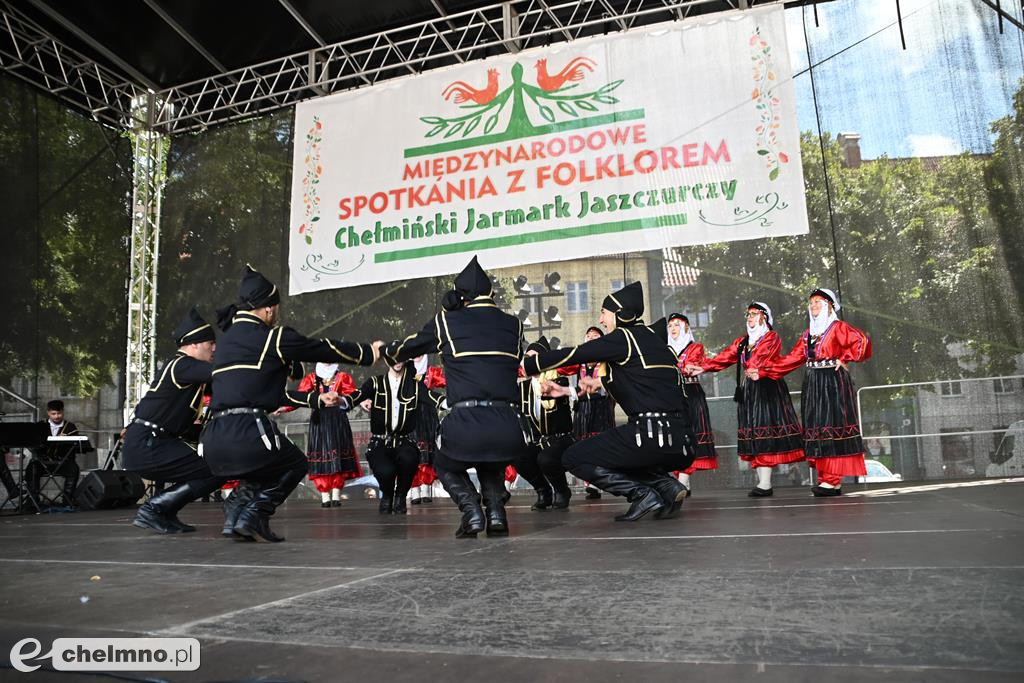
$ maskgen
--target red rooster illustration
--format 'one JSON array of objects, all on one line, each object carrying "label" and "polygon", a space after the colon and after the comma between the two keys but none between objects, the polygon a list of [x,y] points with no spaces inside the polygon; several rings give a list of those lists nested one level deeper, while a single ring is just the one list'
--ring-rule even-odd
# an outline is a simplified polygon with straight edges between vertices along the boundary
[{"label": "red rooster illustration", "polygon": [[596,64],[593,60],[585,57],[575,57],[563,69],[553,76],[548,75],[546,59],[539,59],[535,65],[537,72],[537,84],[543,91],[550,92],[560,89],[568,81],[581,81],[585,75],[585,70],[593,71]]},{"label": "red rooster illustration", "polygon": [[442,95],[445,100],[449,100],[453,94],[457,105],[471,100],[477,104],[483,105],[492,101],[498,93],[498,70],[489,68],[487,85],[481,91],[462,81],[455,81],[444,89]]}]

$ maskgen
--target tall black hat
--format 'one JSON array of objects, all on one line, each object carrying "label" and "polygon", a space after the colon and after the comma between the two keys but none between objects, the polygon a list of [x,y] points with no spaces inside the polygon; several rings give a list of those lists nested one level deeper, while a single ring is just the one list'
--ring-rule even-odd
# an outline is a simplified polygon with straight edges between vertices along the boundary
[{"label": "tall black hat", "polygon": [[527,351],[545,352],[550,350],[550,344],[547,338],[542,335],[538,340],[529,344],[527,348]]},{"label": "tall black hat", "polygon": [[276,286],[260,273],[247,264],[244,271],[239,289],[239,299],[237,304],[238,310],[251,310],[264,307],[274,306],[280,302],[280,294]]},{"label": "tall black hat", "polygon": [[462,307],[465,303],[481,296],[492,296],[492,283],[490,278],[479,264],[476,255],[472,259],[454,280],[454,289],[445,294],[442,305],[446,310],[455,310]]},{"label": "tall black hat", "polygon": [[637,322],[644,312],[643,295],[643,290],[640,282],[633,282],[607,296],[602,303],[602,308],[615,313],[617,325],[626,326]]},{"label": "tall black hat", "polygon": [[492,284],[489,276],[478,263],[477,256],[474,256],[460,274],[454,279],[455,290],[467,300],[471,300],[479,296],[490,296],[492,289]]},{"label": "tall black hat", "polygon": [[667,319],[663,317],[648,326],[667,346],[668,343],[668,336]]},{"label": "tall black hat", "polygon": [[204,320],[195,307],[192,307],[172,333],[176,346],[182,346],[188,344],[198,343],[215,340],[214,328]]}]

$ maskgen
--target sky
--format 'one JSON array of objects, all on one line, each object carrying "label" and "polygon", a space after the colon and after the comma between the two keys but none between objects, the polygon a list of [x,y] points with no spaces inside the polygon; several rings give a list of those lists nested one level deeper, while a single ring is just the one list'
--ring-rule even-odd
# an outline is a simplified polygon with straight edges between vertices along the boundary
[{"label": "sky", "polygon": [[[902,0],[900,4],[907,50],[901,44],[895,0],[837,0],[818,4],[818,26],[811,6],[786,10],[788,42],[798,99],[800,130],[817,130],[808,61],[808,48],[814,63],[814,82],[823,131],[860,133],[863,158],[949,155],[962,152],[985,153],[992,152],[991,122],[1011,113],[1013,96],[1024,76],[1024,33],[1004,20],[1004,34],[999,34],[996,12],[978,0]],[[1004,9],[1021,19],[1021,3],[1002,2]]]}]

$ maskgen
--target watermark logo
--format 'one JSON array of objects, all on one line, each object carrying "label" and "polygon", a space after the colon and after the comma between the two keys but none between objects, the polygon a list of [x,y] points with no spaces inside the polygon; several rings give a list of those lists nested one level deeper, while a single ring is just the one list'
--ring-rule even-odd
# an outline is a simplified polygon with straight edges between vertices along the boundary
[{"label": "watermark logo", "polygon": [[59,638],[54,640],[51,651],[41,656],[42,648],[40,641],[34,638],[27,638],[15,643],[10,654],[10,662],[15,669],[21,672],[32,672],[40,668],[42,664],[30,664],[26,662],[50,659],[53,669],[60,671],[196,671],[200,665],[200,645],[198,640],[193,638]]}]

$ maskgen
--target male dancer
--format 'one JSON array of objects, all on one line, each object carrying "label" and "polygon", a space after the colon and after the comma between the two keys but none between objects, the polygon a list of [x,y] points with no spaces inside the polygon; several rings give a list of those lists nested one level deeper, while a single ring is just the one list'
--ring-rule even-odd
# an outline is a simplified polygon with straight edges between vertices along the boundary
[{"label": "male dancer", "polygon": [[201,451],[215,474],[243,480],[244,491],[236,491],[225,511],[225,532],[229,523],[236,538],[278,543],[284,539],[271,532],[268,520],[308,472],[306,457],[287,437],[280,433],[269,415],[283,405],[312,408],[317,401],[326,406],[348,402],[333,391],[328,393],[286,391],[285,386],[294,361],[339,362],[369,366],[378,358],[381,341],[372,345],[331,339],[310,340],[289,327],[277,326],[280,296],[277,287],[258,272],[247,266],[240,284],[238,302],[218,311],[218,324],[225,333],[221,338],[214,363],[211,415],[201,437]]},{"label": "male dancer", "polygon": [[195,527],[181,522],[176,514],[187,504],[218,489],[226,479],[212,473],[207,463],[185,439],[191,433],[194,442],[195,421],[202,410],[204,393],[212,375],[213,366],[211,362],[216,347],[214,329],[192,308],[173,333],[178,350],[165,364],[135,408],[124,436],[122,459],[124,469],[151,480],[176,484],[149,499],[138,511],[133,525],[163,534],[195,531]]}]

